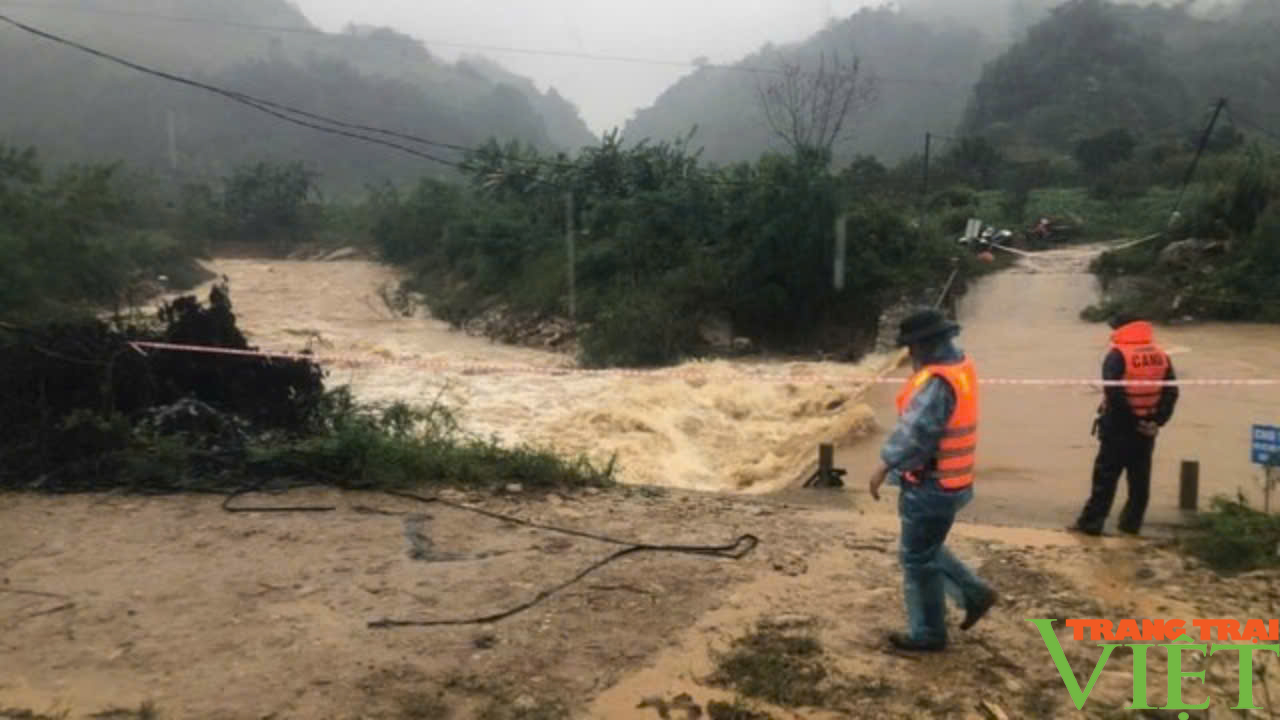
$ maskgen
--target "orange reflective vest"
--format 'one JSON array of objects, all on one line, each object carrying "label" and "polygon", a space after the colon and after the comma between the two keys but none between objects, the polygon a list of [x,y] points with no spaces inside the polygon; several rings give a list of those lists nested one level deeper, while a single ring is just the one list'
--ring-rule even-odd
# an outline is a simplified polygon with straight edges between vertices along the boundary
[{"label": "orange reflective vest", "polygon": [[[934,466],[939,485],[946,490],[960,490],[973,485],[979,412],[976,370],[972,361],[968,357],[959,365],[931,365],[923,367],[905,383],[897,398],[898,417],[904,414],[913,397],[931,377],[937,376],[946,380],[955,393],[956,404],[939,445]],[[916,473],[903,473],[904,480],[920,483]]]},{"label": "orange reflective vest", "polygon": [[[1153,342],[1153,329],[1149,322],[1139,321],[1122,326],[1113,332],[1111,349],[1123,354],[1125,364],[1124,381],[1136,381],[1159,382],[1165,379],[1170,363],[1167,354]],[[1155,414],[1162,392],[1162,385],[1124,385],[1127,400],[1134,415],[1140,419],[1145,419]]]}]

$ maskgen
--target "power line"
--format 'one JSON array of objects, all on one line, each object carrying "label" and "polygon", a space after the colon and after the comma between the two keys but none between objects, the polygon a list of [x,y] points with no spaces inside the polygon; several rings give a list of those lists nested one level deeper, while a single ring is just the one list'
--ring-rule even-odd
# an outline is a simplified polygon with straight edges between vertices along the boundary
[{"label": "power line", "polygon": [[[403,145],[340,128],[373,132],[463,152],[481,152],[485,147],[471,147],[436,141],[417,136],[365,125],[350,123],[235,91],[229,90],[142,65],[78,43],[12,19],[0,13],[0,20],[26,32],[146,74],[213,93],[291,123],[329,133],[352,138],[392,148],[457,169],[468,169],[465,164],[445,159]],[[560,169],[571,169],[577,165],[541,158],[519,158],[504,154],[502,159],[529,167],[539,166]],[[708,183],[730,186],[747,186],[753,184],[717,177],[704,171],[698,171]],[[316,120],[335,127],[329,127],[290,116],[286,112]]]},{"label": "power line", "polygon": [[[269,107],[350,129],[372,132],[424,144],[453,150],[468,151],[473,149],[465,146],[432,140],[409,134],[375,127],[336,120],[293,107],[254,97],[234,91],[226,91],[238,96]],[[97,51],[42,31],[37,31],[33,28],[25,27],[23,29],[36,32],[44,37],[58,41],[107,59],[144,72],[160,73],[168,78],[200,86],[204,89],[212,89],[212,86],[207,86],[159,71],[154,71],[131,62],[122,60],[101,51]],[[18,24],[13,21],[6,18],[10,23]],[[0,2],[0,6],[5,5],[5,2]]]},{"label": "power line", "polygon": [[[786,70],[754,66],[706,63],[539,48],[527,48],[427,39],[420,40],[428,49],[433,46],[491,52],[553,57],[670,67],[702,68],[770,75],[785,74]],[[0,7],[19,7],[46,10],[57,10],[100,15],[149,19],[191,24],[221,26],[244,30],[298,34],[341,39],[346,35],[308,27],[266,25],[211,18],[201,18],[129,11],[79,7],[67,5],[34,3],[21,0],[0,0]],[[889,75],[873,75],[876,80],[898,84],[916,84],[940,87],[945,85],[943,81],[926,78],[913,78]],[[802,75],[813,75],[811,71]]]},{"label": "power line", "polygon": [[1280,134],[1261,125],[1253,122],[1247,118],[1239,117],[1238,112],[1229,115],[1233,124],[1237,124],[1266,136],[1275,141],[1280,142]]},{"label": "power line", "polygon": [[[48,32],[0,14],[0,20],[20,30],[142,73],[212,93],[297,125],[394,149],[444,165],[459,169],[470,169],[463,163],[449,160],[403,145],[353,131],[369,132],[460,152],[482,152],[488,147],[471,147],[434,140],[406,133],[336,119],[236,91],[226,89],[142,65]],[[502,154],[504,160],[526,167],[549,167],[557,169],[573,169],[576,164],[541,158],[520,158]],[[735,180],[720,176],[714,171],[696,170],[708,184],[737,187],[754,187],[760,183]],[[29,3],[0,0],[0,6],[14,5],[33,6]],[[153,16],[134,13],[103,11],[112,14],[118,14],[168,18],[170,16]],[[309,118],[325,125],[300,119],[291,115]],[[294,28],[301,31],[321,33],[317,31]],[[947,140],[955,140],[951,137],[939,136]],[[269,26],[251,26],[255,28],[264,28]]]},{"label": "power line", "polygon": [[246,23],[215,18],[198,18],[100,8],[93,8],[51,3],[27,2],[20,0],[0,0],[0,7],[27,8],[41,10],[57,10],[96,15],[152,19],[191,24],[215,25],[248,30],[327,36],[332,35],[316,28],[292,26],[278,26]]},{"label": "power line", "polygon": [[[227,90],[211,85],[141,65],[86,46],[14,20],[0,13],[0,20],[28,33],[143,73],[213,93],[289,122],[321,131],[362,140],[395,149],[448,166],[458,168],[462,164],[396,143],[334,127],[328,127],[294,118],[276,110],[291,112],[338,126],[365,129],[365,127],[334,120],[241,93]],[[374,130],[378,132],[406,138],[413,137],[390,131]],[[444,143],[414,138],[419,142],[447,147]],[[456,150],[463,146],[451,146]]]}]

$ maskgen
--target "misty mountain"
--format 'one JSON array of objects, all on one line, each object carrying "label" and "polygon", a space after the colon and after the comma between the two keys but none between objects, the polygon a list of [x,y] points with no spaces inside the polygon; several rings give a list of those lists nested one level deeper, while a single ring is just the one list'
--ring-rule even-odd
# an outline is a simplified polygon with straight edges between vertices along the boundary
[{"label": "misty mountain", "polygon": [[[595,140],[574,106],[552,90],[542,94],[531,82],[488,60],[446,63],[413,38],[388,29],[349,26],[342,34],[323,34],[286,0],[137,0],[126,5],[108,0],[61,0],[52,8],[2,7],[0,12],[42,29],[155,68],[335,118],[464,146],[476,146],[493,137],[524,142],[543,150],[574,150]],[[54,162],[126,160],[130,166],[167,174],[175,163],[179,177],[189,179],[221,176],[237,163],[260,159],[301,160],[324,175],[328,187],[351,189],[382,179],[403,180],[447,172],[442,165],[357,141],[290,125],[219,97],[152,78],[0,24],[0,105],[0,141],[37,147]],[[460,153],[442,147],[415,146],[451,162],[460,159]]]},{"label": "misty mountain", "polygon": [[625,138],[635,143],[645,138],[669,139],[687,134],[696,125],[698,129],[692,145],[705,148],[705,159],[718,163],[755,160],[766,149],[781,149],[781,144],[772,135],[758,101],[758,87],[772,76],[751,69],[775,70],[785,61],[813,68],[820,53],[838,53],[843,58],[857,57],[878,87],[875,103],[855,115],[850,141],[837,148],[837,162],[844,162],[859,154],[871,154],[889,162],[921,150],[926,132],[950,132],[960,121],[971,90],[983,67],[1001,48],[989,37],[970,27],[922,21],[900,11],[883,8],[864,10],[831,25],[804,42],[786,47],[767,47],[742,60],[734,69],[703,67],[679,81],[648,108],[638,112],[623,130]]},{"label": "misty mountain", "polygon": [[581,118],[575,106],[551,87],[546,93],[541,93],[530,79],[514,74],[495,62],[482,56],[468,56],[456,64],[460,72],[478,75],[493,83],[514,88],[528,98],[535,110],[546,121],[551,141],[559,147],[576,150],[584,146],[598,144],[598,139]]},{"label": "misty mountain", "polygon": [[1272,0],[1173,0],[1109,3],[1093,0],[900,0],[894,8],[865,9],[796,45],[764,48],[730,68],[702,67],[683,78],[628,123],[623,134],[630,141],[679,138],[697,126],[693,144],[704,148],[706,159],[719,163],[753,160],[765,151],[786,149],[770,132],[761,109],[757,88],[771,76],[751,71],[777,69],[783,60],[815,68],[819,52],[858,56],[877,83],[878,96],[872,105],[856,113],[850,140],[837,150],[837,165],[867,153],[889,163],[921,151],[925,133],[983,135],[1002,144],[1068,150],[1080,139],[1116,128],[1184,135],[1203,125],[1206,107],[1225,94],[1244,117],[1280,119],[1280,46],[1273,43],[1280,26],[1280,4]]},{"label": "misty mountain", "polygon": [[1070,150],[1081,139],[1120,127],[1146,138],[1171,138],[1192,135],[1204,124],[1207,109],[1219,98],[1227,97],[1234,112],[1223,123],[1238,120],[1257,124],[1280,117],[1280,47],[1273,41],[1280,29],[1280,5],[1270,0],[1252,0],[1223,13],[1221,6],[1202,14],[1185,5],[1171,7],[1119,5],[1097,0],[1074,0],[1055,9],[1048,18],[1032,28],[1026,37],[989,65],[976,86],[962,127],[964,133],[984,135],[998,144]]}]

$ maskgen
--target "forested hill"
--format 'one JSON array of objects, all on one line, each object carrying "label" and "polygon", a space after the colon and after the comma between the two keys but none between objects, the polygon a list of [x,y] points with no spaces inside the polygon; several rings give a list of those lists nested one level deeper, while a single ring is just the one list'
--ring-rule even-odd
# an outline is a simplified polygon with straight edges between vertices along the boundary
[{"label": "forested hill", "polygon": [[[354,123],[390,129],[458,145],[477,146],[492,137],[525,142],[544,150],[574,150],[595,140],[575,108],[555,92],[540,93],[532,83],[489,61],[444,62],[414,39],[387,29],[350,27],[342,34],[322,34],[287,0],[136,0],[125,5],[107,0],[60,0],[43,9],[32,3],[0,6],[0,13],[95,48],[166,71]],[[168,175],[175,163],[180,179],[206,179],[225,175],[237,163],[265,159],[306,161],[330,188],[353,190],[384,179],[403,181],[442,171],[444,167],[394,151],[288,124],[221,98],[145,76],[0,24],[0,105],[0,141],[37,147],[54,162],[123,161],[132,168]],[[422,148],[447,159],[459,159],[456,151]],[[171,116],[173,129],[172,156],[169,134]]]},{"label": "forested hill", "polygon": [[768,46],[730,68],[706,66],[693,71],[632,119],[623,132],[628,141],[677,138],[698,127],[693,144],[705,148],[705,159],[720,163],[754,160],[767,150],[782,149],[766,122],[757,91],[769,76],[752,70],[776,70],[785,61],[813,68],[820,52],[857,56],[878,85],[876,102],[856,114],[853,132],[834,158],[839,166],[864,153],[891,164],[921,151],[925,133],[983,135],[1007,151],[1018,145],[1069,151],[1081,139],[1123,126],[1138,132],[1168,127],[1179,133],[1204,126],[1205,111],[1217,97],[1229,97],[1243,115],[1280,118],[1280,46],[1275,43],[1280,5],[1276,0],[1166,0],[1111,3],[1095,0],[901,0],[896,8],[866,9],[832,25],[803,42],[788,46]]},{"label": "forested hill", "polygon": [[1218,98],[1228,98],[1232,109],[1223,126],[1235,121],[1262,127],[1274,124],[1280,113],[1280,46],[1274,40],[1280,30],[1280,4],[1272,0],[1252,0],[1233,10],[1212,16],[1195,15],[1183,7],[1117,5],[1097,0],[1074,0],[1055,9],[1049,18],[1032,28],[1027,36],[987,68],[977,84],[962,127],[964,134],[982,135],[1001,147],[1016,146],[1070,151],[1083,139],[1120,128],[1142,139],[1177,138],[1192,135],[1203,126],[1207,111]]},{"label": "forested hill", "polygon": [[702,67],[675,84],[649,108],[640,111],[625,128],[624,136],[634,143],[644,138],[667,139],[687,135],[694,126],[698,128],[693,144],[705,148],[704,158],[712,162],[725,163],[754,160],[766,149],[779,148],[760,109],[757,88],[769,78],[751,69],[775,70],[783,61],[813,66],[819,54],[838,52],[842,58],[858,57],[867,71],[877,78],[877,99],[871,107],[857,114],[850,141],[837,149],[837,163],[859,154],[873,154],[885,161],[894,161],[920,149],[926,132],[947,132],[957,125],[984,63],[993,58],[1000,48],[990,36],[970,27],[930,23],[899,11],[869,8],[831,25],[808,40],[793,46],[768,46],[741,61],[735,68]]}]

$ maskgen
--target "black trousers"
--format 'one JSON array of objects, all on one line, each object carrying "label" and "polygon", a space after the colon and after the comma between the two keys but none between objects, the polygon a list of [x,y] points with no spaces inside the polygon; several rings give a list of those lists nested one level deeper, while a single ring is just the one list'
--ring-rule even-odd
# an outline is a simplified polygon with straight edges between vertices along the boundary
[{"label": "black trousers", "polygon": [[1152,460],[1155,438],[1141,434],[1134,428],[1105,428],[1100,431],[1100,447],[1094,463],[1091,494],[1080,515],[1077,526],[1088,532],[1101,532],[1113,505],[1121,472],[1127,475],[1128,497],[1118,520],[1118,527],[1122,532],[1139,533],[1149,501]]}]

